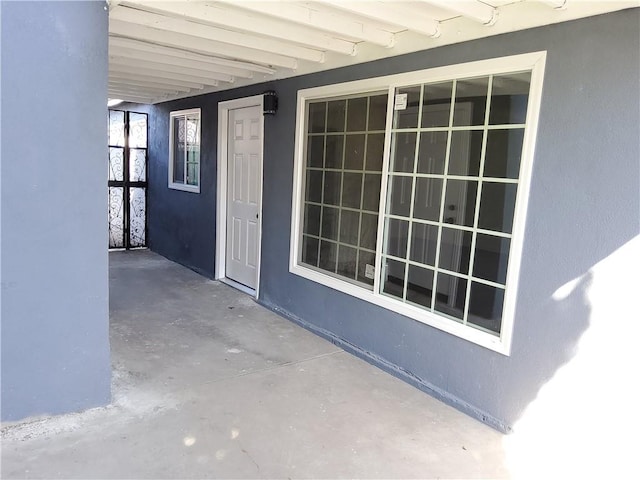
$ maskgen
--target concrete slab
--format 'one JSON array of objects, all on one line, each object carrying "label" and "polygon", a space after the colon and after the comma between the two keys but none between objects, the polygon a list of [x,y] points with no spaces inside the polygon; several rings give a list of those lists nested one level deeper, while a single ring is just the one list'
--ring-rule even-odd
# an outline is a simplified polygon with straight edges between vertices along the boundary
[{"label": "concrete slab", "polygon": [[112,405],[75,414],[2,425],[2,478],[448,478],[508,478],[500,434],[254,303],[253,299],[221,283],[209,280],[148,251],[111,253],[111,346],[114,365]]}]

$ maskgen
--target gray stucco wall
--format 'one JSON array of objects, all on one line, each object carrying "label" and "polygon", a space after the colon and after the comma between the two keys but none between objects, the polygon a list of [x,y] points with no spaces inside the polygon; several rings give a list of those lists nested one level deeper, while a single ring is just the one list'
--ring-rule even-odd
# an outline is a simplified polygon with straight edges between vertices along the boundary
[{"label": "gray stucco wall", "polygon": [[103,2],[74,2],[1,2],[1,53],[2,57],[1,98],[2,143],[1,150],[2,263],[1,268],[2,294],[1,339],[2,420],[16,420],[30,415],[55,414],[106,404],[110,401],[110,363],[108,325],[107,191],[106,179],[107,17]]},{"label": "gray stucco wall", "polygon": [[[248,96],[273,88],[279,94],[279,112],[265,121],[261,302],[400,377],[500,429],[509,430],[543,386],[574,354],[574,348],[589,325],[592,305],[586,300],[590,268],[640,233],[639,71],[640,10],[635,9],[494,37],[262,85],[163,104],[152,108],[151,178],[149,211],[151,248],[212,277],[215,245],[215,155],[218,101]],[[288,273],[296,95],[299,89],[369,77],[541,50],[548,52],[539,127],[530,196],[511,356],[503,356],[425,325]],[[192,107],[203,108],[203,189],[200,196],[167,190],[168,111]],[[551,296],[560,286],[581,277],[572,294],[559,301]]]}]

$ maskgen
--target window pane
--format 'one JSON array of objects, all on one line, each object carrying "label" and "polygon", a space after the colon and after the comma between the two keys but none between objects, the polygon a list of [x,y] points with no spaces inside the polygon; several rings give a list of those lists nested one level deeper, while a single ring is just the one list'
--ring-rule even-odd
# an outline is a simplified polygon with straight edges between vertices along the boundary
[{"label": "window pane", "polygon": [[406,108],[402,110],[394,110],[394,128],[416,128],[418,125],[418,116],[421,86],[415,86],[414,87],[400,88],[396,90],[396,95],[407,95]]},{"label": "window pane", "polygon": [[125,246],[124,239],[124,187],[109,187],[109,248],[119,248]]},{"label": "window pane", "polygon": [[340,224],[340,242],[356,246],[358,245],[359,219],[360,213],[347,210],[342,210]]},{"label": "window pane", "polygon": [[129,218],[130,226],[129,230],[130,244],[131,247],[137,247],[144,246],[146,242],[146,189],[137,187],[133,188],[130,188],[130,199]]},{"label": "window pane", "polygon": [[124,167],[124,148],[116,147],[109,147],[109,180],[124,181],[123,171]]},{"label": "window pane", "polygon": [[410,254],[410,260],[418,262],[427,265],[435,266],[438,231],[438,226],[417,223],[413,222],[412,228]]},{"label": "window pane", "polygon": [[478,234],[476,240],[473,270],[473,276],[505,285],[506,280],[510,243],[510,239],[483,234]]},{"label": "window pane", "polygon": [[[380,127],[384,130],[386,106],[386,95],[379,95],[372,102],[368,96],[310,104],[308,110],[308,128],[319,133],[307,134],[305,200],[303,220],[300,233],[302,242],[301,258],[335,274],[370,285],[375,277],[375,252],[377,236],[383,152],[385,133],[369,134],[366,123],[380,121]],[[346,125],[350,131],[363,133],[344,133]],[[321,238],[315,242],[309,240],[316,236]],[[364,173],[365,163],[369,173]],[[326,124],[328,133],[324,133]]]},{"label": "window pane", "polygon": [[317,203],[322,203],[323,179],[323,172],[319,170],[307,170],[307,179],[305,187],[306,191],[306,200]]},{"label": "window pane", "polygon": [[346,135],[345,158],[344,168],[350,170],[362,170],[364,162],[365,138],[365,134],[358,134],[354,135]]},{"label": "window pane", "polygon": [[368,100],[365,96],[360,98],[352,98],[347,100],[347,131],[366,131],[367,111],[367,104]]},{"label": "window pane", "polygon": [[462,319],[464,315],[464,310],[467,284],[467,280],[462,278],[457,277],[439,272],[437,275],[436,288],[436,295],[435,310],[458,319]]},{"label": "window pane", "polygon": [[147,115],[145,114],[130,112],[129,115],[129,148],[147,148]]},{"label": "window pane", "polygon": [[328,102],[327,121],[327,132],[345,132],[345,127],[346,100],[338,100]]},{"label": "window pane", "polygon": [[338,260],[337,273],[344,276],[348,278],[355,279],[356,277],[357,249],[353,248],[343,245],[338,245]]},{"label": "window pane", "polygon": [[405,263],[390,259],[384,258],[382,263],[385,264],[383,279],[383,292],[393,296],[401,298],[403,297],[403,293],[405,270]]},{"label": "window pane", "polygon": [[304,227],[303,232],[307,234],[318,236],[320,235],[320,227],[321,207],[317,205],[305,204],[305,208]]},{"label": "window pane", "polygon": [[482,327],[496,333],[500,332],[502,314],[504,299],[504,290],[472,281],[471,287],[468,319],[468,323]]},{"label": "window pane", "polygon": [[124,121],[125,113],[122,111],[117,111],[109,110],[109,145],[113,146],[117,146],[124,147]]},{"label": "window pane", "polygon": [[448,179],[446,183],[444,222],[458,225],[473,226],[474,221],[476,198],[478,182],[474,181],[458,180]]},{"label": "window pane", "polygon": [[384,146],[384,134],[380,133],[381,134],[371,134],[367,135],[366,162],[365,169],[369,171],[381,171],[383,166]]},{"label": "window pane", "polygon": [[340,135],[330,135],[326,137],[326,141],[325,168],[338,169],[342,168],[344,141],[344,136]]},{"label": "window pane", "polygon": [[187,175],[186,184],[189,185],[197,186],[199,181],[199,163],[187,162]]},{"label": "window pane", "polygon": [[387,94],[370,97],[369,116],[368,131],[380,130],[385,130],[386,125],[387,103]]},{"label": "window pane", "polygon": [[187,125],[186,134],[186,140],[188,147],[194,147],[199,146],[199,139],[200,135],[199,128],[200,130],[199,119],[199,115],[187,115],[186,118]]},{"label": "window pane", "polygon": [[498,231],[506,233],[511,233],[513,224],[513,217],[514,213],[517,188],[517,184],[511,184],[487,182],[483,182],[482,188],[478,227],[482,229]]},{"label": "window pane", "polygon": [[425,85],[422,116],[422,128],[448,126],[449,122],[451,97],[453,82],[445,82],[443,83]]},{"label": "window pane", "polygon": [[339,205],[340,201],[341,185],[341,178],[342,174],[339,172],[326,171],[324,178],[324,193],[323,202],[324,204]]},{"label": "window pane", "polygon": [[320,249],[319,264],[318,266],[322,269],[330,271],[335,273],[337,264],[337,244],[329,241],[322,240],[320,243]]},{"label": "window pane", "polygon": [[146,149],[130,149],[129,166],[129,180],[133,182],[142,181],[146,181]]},{"label": "window pane", "polygon": [[385,253],[389,255],[401,258],[406,258],[407,249],[408,231],[409,222],[407,221],[395,219],[387,219],[387,227],[386,236],[387,240]]},{"label": "window pane", "polygon": [[358,173],[344,173],[342,189],[342,205],[346,207],[360,209],[362,185],[362,174]]},{"label": "window pane", "polygon": [[310,237],[306,236],[303,236],[302,255],[302,262],[314,266],[318,266],[318,262],[319,254],[318,250],[319,248],[319,240],[315,238]]},{"label": "window pane", "polygon": [[453,126],[483,125],[485,118],[485,112],[488,89],[488,77],[479,78],[460,81],[457,82]]},{"label": "window pane", "polygon": [[431,308],[431,301],[433,286],[434,271],[427,269],[418,267],[413,265],[409,265],[406,300]]},{"label": "window pane", "polygon": [[360,245],[362,248],[366,248],[370,250],[375,250],[376,248],[377,233],[378,223],[378,219],[377,215],[363,213],[361,219],[362,222],[360,236]]},{"label": "window pane", "polygon": [[381,175],[371,174],[365,174],[364,190],[363,209],[369,211],[378,212],[379,208],[381,181]]},{"label": "window pane", "polygon": [[314,167],[323,168],[323,161],[325,140],[325,136],[309,136],[307,144],[307,166]]},{"label": "window pane", "polygon": [[528,97],[531,75],[530,71],[524,73],[494,76],[492,88],[491,107],[489,122],[491,124],[524,124],[526,120]]},{"label": "window pane", "polygon": [[466,130],[462,131],[456,131],[452,132],[449,162],[448,169],[448,174],[452,175],[471,176],[478,176],[482,151],[483,131],[479,130]]},{"label": "window pane", "polygon": [[173,117],[173,183],[184,183],[185,177],[185,117]]},{"label": "window pane", "polygon": [[320,102],[316,103],[309,103],[309,114],[308,131],[311,133],[321,133],[325,132],[326,110],[327,105],[326,102]]},{"label": "window pane", "polygon": [[416,182],[415,202],[413,216],[419,219],[433,221],[438,221],[440,216],[440,211],[442,188],[442,179],[424,178],[417,178]]},{"label": "window pane", "polygon": [[[410,213],[411,193],[413,181],[413,177],[407,176],[391,176],[389,183],[390,192],[389,199],[388,212],[393,215],[403,216],[408,217]],[[427,180],[425,179],[417,179],[420,180]]]},{"label": "window pane", "polygon": [[373,285],[374,281],[375,271],[375,254],[372,252],[367,252],[359,249],[357,280],[366,284]]},{"label": "window pane", "polygon": [[412,173],[415,159],[416,137],[416,132],[401,132],[393,135],[392,148],[391,170],[397,172],[407,172]]},{"label": "window pane", "polygon": [[445,131],[434,131],[432,132],[422,132],[420,135],[420,140],[417,171],[418,173],[435,174],[444,174],[444,169],[447,146],[447,141],[448,133]]},{"label": "window pane", "polygon": [[326,239],[337,241],[338,235],[339,209],[325,206],[326,207],[322,207],[322,211],[321,236]]},{"label": "window pane", "polygon": [[511,129],[507,130],[492,130],[488,132],[487,144],[485,157],[484,172],[484,177],[496,177],[517,179],[519,175],[520,163],[522,152],[524,133],[524,129]]},{"label": "window pane", "polygon": [[458,273],[467,274],[469,269],[469,264],[472,236],[471,232],[449,228],[442,228],[439,260],[438,267]]}]

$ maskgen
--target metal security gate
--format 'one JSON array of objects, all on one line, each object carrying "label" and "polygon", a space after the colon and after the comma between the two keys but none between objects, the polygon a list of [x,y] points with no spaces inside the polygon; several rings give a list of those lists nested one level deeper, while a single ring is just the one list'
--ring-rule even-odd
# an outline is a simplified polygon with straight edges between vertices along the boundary
[{"label": "metal security gate", "polygon": [[109,249],[122,248],[126,249],[142,247],[146,247],[147,233],[146,210],[147,196],[147,115],[143,113],[128,112],[116,110],[109,110],[109,175],[108,179],[109,193]]}]

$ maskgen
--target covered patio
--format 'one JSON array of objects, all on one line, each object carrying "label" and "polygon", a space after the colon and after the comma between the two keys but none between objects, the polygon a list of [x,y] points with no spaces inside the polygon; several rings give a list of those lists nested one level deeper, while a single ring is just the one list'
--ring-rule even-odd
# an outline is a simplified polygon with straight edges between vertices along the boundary
[{"label": "covered patio", "polygon": [[500,433],[356,357],[257,304],[252,298],[224,284],[205,278],[148,250],[110,253],[110,331],[113,371],[112,406],[5,426],[2,431],[2,478],[476,478],[508,478]]}]

